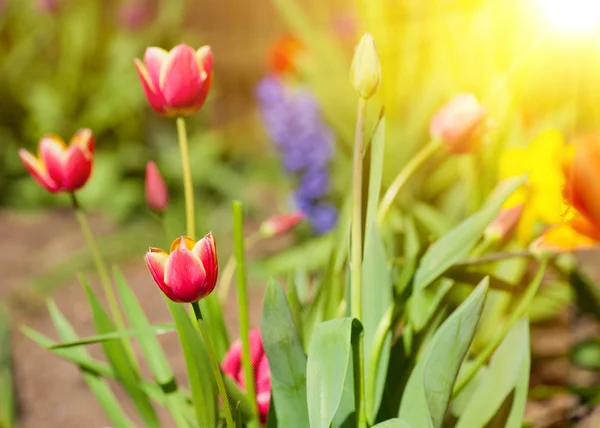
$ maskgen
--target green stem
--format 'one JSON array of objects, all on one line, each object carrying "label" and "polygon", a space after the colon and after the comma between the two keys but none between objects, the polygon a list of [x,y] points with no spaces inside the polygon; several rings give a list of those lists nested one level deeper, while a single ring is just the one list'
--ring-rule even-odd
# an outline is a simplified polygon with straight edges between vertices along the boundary
[{"label": "green stem", "polygon": [[362,308],[361,304],[362,298],[362,193],[363,157],[364,135],[364,129],[366,114],[366,99],[359,98],[354,147],[353,184],[352,216],[351,225],[351,316],[359,320],[362,320]]},{"label": "green stem", "polygon": [[236,271],[237,275],[237,287],[240,335],[242,342],[242,364],[248,399],[255,415],[259,415],[257,405],[252,363],[250,352],[249,333],[249,319],[248,308],[247,285],[245,266],[244,241],[243,232],[243,207],[241,201],[233,201],[233,229],[235,254],[237,267]]},{"label": "green stem", "polygon": [[182,117],[178,117],[176,120],[182,165],[185,201],[187,235],[191,238],[195,240],[195,227],[194,200],[193,187],[189,155],[188,142],[185,121]]},{"label": "green stem", "polygon": [[[102,257],[92,231],[89,225],[85,212],[80,205],[74,192],[70,193],[72,205],[77,219],[87,244],[91,252],[110,311],[118,331],[123,331],[127,330],[124,320],[121,314],[107,266]],[[129,340],[123,338],[123,343],[127,350],[131,359],[135,364],[135,354]]]},{"label": "green stem", "polygon": [[380,226],[384,220],[396,197],[399,192],[418,168],[442,145],[442,142],[438,140],[432,140],[426,145],[406,164],[396,177],[386,192],[380,204],[377,217],[377,222]]},{"label": "green stem", "polygon": [[358,339],[352,342],[353,356],[354,388],[354,392],[356,415],[357,428],[366,428],[367,426],[366,408],[365,403],[364,366],[363,339],[363,334],[362,332],[358,335]]},{"label": "green stem", "polygon": [[[236,264],[235,253],[230,256],[220,277],[218,285],[218,297],[221,304],[226,304],[230,287],[235,271]],[[248,250],[254,247],[254,245],[263,238],[259,231],[247,237],[244,241],[245,248]]]},{"label": "green stem", "polygon": [[467,370],[458,379],[454,387],[453,394],[455,398],[473,378],[478,371],[492,355],[517,321],[526,315],[541,283],[547,264],[547,260],[544,260],[534,278],[529,284],[515,309],[511,312],[501,330],[494,339],[477,357],[473,363],[469,365]]},{"label": "green stem", "polygon": [[222,398],[226,422],[226,426],[229,428],[234,428],[235,426],[230,404],[221,370],[211,341],[209,332],[203,319],[201,311],[198,302],[191,303],[194,312],[197,326],[203,338],[215,377],[219,394]]}]

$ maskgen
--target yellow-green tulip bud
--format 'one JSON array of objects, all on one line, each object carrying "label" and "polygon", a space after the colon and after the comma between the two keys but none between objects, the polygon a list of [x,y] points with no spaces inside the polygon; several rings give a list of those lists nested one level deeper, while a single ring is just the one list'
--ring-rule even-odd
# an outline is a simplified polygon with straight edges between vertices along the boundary
[{"label": "yellow-green tulip bud", "polygon": [[368,99],[375,94],[379,86],[381,79],[381,67],[375,44],[374,38],[367,32],[361,39],[356,48],[350,72],[350,79],[353,86],[361,98]]}]

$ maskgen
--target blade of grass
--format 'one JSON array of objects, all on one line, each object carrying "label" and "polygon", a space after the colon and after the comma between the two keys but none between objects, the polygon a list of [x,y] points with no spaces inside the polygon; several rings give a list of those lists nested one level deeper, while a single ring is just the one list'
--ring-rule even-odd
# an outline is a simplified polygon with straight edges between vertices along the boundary
[{"label": "blade of grass", "polygon": [[0,427],[4,427],[9,428],[13,426],[15,415],[15,400],[13,384],[12,369],[12,363],[10,347],[10,330],[9,326],[10,321],[9,316],[4,306],[0,304]]}]

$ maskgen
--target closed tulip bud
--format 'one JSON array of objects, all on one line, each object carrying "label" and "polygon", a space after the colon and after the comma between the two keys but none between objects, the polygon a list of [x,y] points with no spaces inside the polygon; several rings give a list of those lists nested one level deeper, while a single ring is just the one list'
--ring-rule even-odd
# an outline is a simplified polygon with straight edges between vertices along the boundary
[{"label": "closed tulip bud", "polygon": [[476,98],[473,94],[460,94],[455,97],[439,111],[433,118],[430,124],[430,133],[433,138],[440,140],[445,143],[452,154],[461,154],[469,152],[476,149],[479,144],[479,133],[485,121],[486,111],[478,102]]},{"label": "closed tulip bud", "polygon": [[154,161],[149,161],[146,166],[145,185],[145,191],[147,203],[151,210],[158,212],[163,212],[166,210],[168,203],[168,191],[165,183]]},{"label": "closed tulip bud", "polygon": [[184,303],[195,302],[207,296],[214,290],[218,275],[218,263],[214,236],[210,233],[197,242],[188,237],[183,236],[175,240],[172,244],[169,253],[157,248],[150,248],[145,257],[149,270],[158,286],[168,298],[175,302]]},{"label": "closed tulip bud", "polygon": [[488,226],[485,230],[484,234],[486,238],[491,241],[502,241],[511,235],[519,221],[524,206],[521,204],[502,210]]},{"label": "closed tulip bud", "polygon": [[213,61],[212,51],[209,46],[204,46],[196,51],[184,44],[180,44],[169,52],[157,47],[150,47],[146,49],[143,62],[136,58],[135,65],[146,96],[153,109],[159,113],[168,117],[185,116],[193,114],[203,106],[211,84]]},{"label": "closed tulip bud", "polygon": [[260,232],[264,237],[269,238],[287,233],[304,219],[303,213],[298,212],[296,213],[276,215],[269,218],[262,223],[260,228]]},{"label": "closed tulip bud", "polygon": [[74,134],[68,145],[59,137],[55,135],[46,135],[40,141],[38,147],[38,157],[23,149],[19,149],[19,155],[23,163],[31,175],[47,190],[54,193],[59,192],[72,192],[79,189],[85,185],[91,174],[93,165],[95,141],[91,129],[81,129]]},{"label": "closed tulip bud", "polygon": [[375,94],[379,86],[381,79],[381,67],[374,39],[370,34],[364,34],[356,48],[350,71],[350,79],[353,86],[360,97],[364,99],[368,99]]},{"label": "closed tulip bud", "polygon": [[[270,370],[267,357],[264,350],[261,334],[259,330],[249,330],[250,358],[252,362],[254,376],[256,395],[256,399],[261,423],[266,423],[270,403],[271,393],[271,387]],[[224,357],[221,366],[222,371],[229,376],[243,389],[245,389],[245,382],[242,364],[242,342],[238,338],[231,346]]]}]

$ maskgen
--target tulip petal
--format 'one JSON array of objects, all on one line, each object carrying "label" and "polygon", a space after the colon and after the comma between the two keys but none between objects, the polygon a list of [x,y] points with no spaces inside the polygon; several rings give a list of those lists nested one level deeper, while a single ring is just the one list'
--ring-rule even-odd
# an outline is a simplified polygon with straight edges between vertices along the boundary
[{"label": "tulip petal", "polygon": [[60,186],[49,175],[43,163],[29,152],[21,148],[18,152],[21,160],[26,168],[38,183],[47,190],[54,193],[60,191]]},{"label": "tulip petal", "polygon": [[224,373],[228,374],[229,376],[237,382],[239,378],[240,374],[242,370],[241,366],[242,344],[241,340],[237,339],[239,340],[234,341],[230,347],[225,355],[221,364],[221,367]]},{"label": "tulip petal", "polygon": [[178,248],[170,254],[166,264],[164,280],[171,290],[173,294],[179,301],[188,303],[200,300],[211,292],[212,288],[206,286],[206,273],[202,263],[189,249]]},{"label": "tulip petal", "polygon": [[80,145],[71,145],[67,151],[65,157],[66,159],[63,163],[63,168],[62,173],[63,177],[62,188],[66,191],[74,191],[79,189],[85,185],[91,175],[92,169],[92,158],[88,157],[90,153],[86,150],[82,149]]},{"label": "tulip petal", "polygon": [[165,110],[165,103],[164,98],[158,87],[154,85],[147,69],[144,63],[137,59],[134,60],[134,61],[137,72],[145,94],[148,101],[153,109],[158,113],[163,114]]},{"label": "tulip petal", "polygon": [[155,162],[149,161],[146,166],[145,183],[145,190],[146,200],[150,209],[159,212],[166,210],[168,203],[168,193],[166,185]]},{"label": "tulip petal", "polygon": [[95,140],[92,131],[88,128],[84,128],[78,130],[73,136],[70,141],[69,147],[74,146],[78,146],[82,151],[87,158],[92,160],[95,148]]},{"label": "tulip petal", "polygon": [[206,45],[198,49],[195,54],[196,60],[200,69],[203,74],[201,72],[201,77],[205,80],[211,75],[214,61],[213,54],[210,46]]},{"label": "tulip petal", "polygon": [[48,175],[56,182],[58,186],[62,188],[65,179],[64,174],[64,166],[66,158],[66,151],[67,147],[60,137],[53,135],[46,135],[39,141],[39,147],[40,157],[48,172]]},{"label": "tulip petal", "polygon": [[218,263],[216,245],[213,235],[210,232],[193,246],[192,251],[202,262],[206,271],[207,276],[206,280],[208,284],[216,284],[218,276]]},{"label": "tulip petal", "polygon": [[194,50],[185,44],[180,44],[173,49],[169,54],[168,60],[161,70],[159,82],[159,89],[163,94],[166,103],[170,108],[191,111],[200,107],[197,103],[197,99],[202,93],[204,82],[201,71],[197,63]]},{"label": "tulip petal", "polygon": [[144,57],[144,61],[153,90],[159,91],[159,81],[161,70],[166,63],[169,56],[169,52],[161,48],[157,47],[150,47],[146,49]]},{"label": "tulip petal", "polygon": [[162,250],[155,248],[150,248],[145,257],[149,270],[154,280],[164,294],[170,299],[177,302],[178,301],[164,281],[164,277],[165,269],[168,258],[168,254]]},{"label": "tulip petal", "polygon": [[170,250],[171,253],[175,251],[176,249],[181,248],[189,250],[191,250],[194,248],[195,242],[192,238],[185,236],[181,236],[177,238],[176,238],[171,245]]}]

